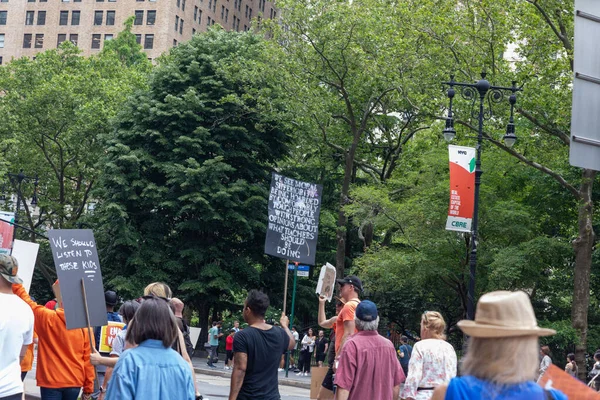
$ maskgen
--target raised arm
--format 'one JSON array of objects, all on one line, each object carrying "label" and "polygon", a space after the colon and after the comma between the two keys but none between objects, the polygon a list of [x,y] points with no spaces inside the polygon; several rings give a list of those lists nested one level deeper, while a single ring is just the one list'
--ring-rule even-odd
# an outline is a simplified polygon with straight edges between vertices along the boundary
[{"label": "raised arm", "polygon": [[326,298],[319,296],[318,317],[318,322],[319,326],[324,327],[322,328],[328,329],[332,328],[335,323],[337,319],[337,315],[329,319],[326,318],[325,310],[325,306]]}]

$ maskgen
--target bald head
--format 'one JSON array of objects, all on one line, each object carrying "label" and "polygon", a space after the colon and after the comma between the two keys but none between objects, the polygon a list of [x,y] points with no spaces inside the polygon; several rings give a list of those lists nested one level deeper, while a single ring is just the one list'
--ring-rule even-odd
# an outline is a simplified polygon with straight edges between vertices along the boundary
[{"label": "bald head", "polygon": [[184,308],[184,304],[180,299],[176,298],[172,298],[171,300],[171,304],[173,305],[175,312],[174,311],[175,316],[180,317],[182,317],[182,313]]}]

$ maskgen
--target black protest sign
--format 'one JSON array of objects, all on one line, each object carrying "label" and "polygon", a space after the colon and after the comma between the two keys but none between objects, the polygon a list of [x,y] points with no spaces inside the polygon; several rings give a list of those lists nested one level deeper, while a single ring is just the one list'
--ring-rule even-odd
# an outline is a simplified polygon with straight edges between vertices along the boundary
[{"label": "black protest sign", "polygon": [[318,235],[318,226],[321,202],[322,186],[317,184],[304,182],[289,178],[273,173],[272,177],[271,188],[268,205],[268,224],[265,245],[265,253],[274,256],[292,261],[311,265],[315,265],[315,259]]},{"label": "black protest sign", "polygon": [[92,230],[49,230],[48,235],[61,290],[63,305],[65,312],[67,329],[83,328],[88,326],[86,318],[82,285],[82,279],[85,285],[85,291],[88,308],[90,326],[103,326],[107,324],[107,317],[102,279],[97,250]]}]

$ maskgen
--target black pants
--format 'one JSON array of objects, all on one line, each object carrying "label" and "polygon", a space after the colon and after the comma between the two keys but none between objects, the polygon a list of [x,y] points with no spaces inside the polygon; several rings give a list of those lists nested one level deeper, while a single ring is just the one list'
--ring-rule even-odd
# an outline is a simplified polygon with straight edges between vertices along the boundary
[{"label": "black pants", "polygon": [[309,373],[310,372],[311,364],[312,353],[308,350],[303,350],[301,351],[299,367],[301,371],[301,372],[305,372]]}]

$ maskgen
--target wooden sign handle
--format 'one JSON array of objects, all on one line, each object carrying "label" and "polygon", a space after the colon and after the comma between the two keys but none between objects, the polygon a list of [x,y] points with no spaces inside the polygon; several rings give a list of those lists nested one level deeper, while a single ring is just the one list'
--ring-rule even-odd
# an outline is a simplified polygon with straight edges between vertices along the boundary
[{"label": "wooden sign handle", "polygon": [[[90,324],[89,312],[88,307],[86,294],[85,283],[85,278],[81,278],[81,286],[82,290],[84,307],[86,319],[86,323],[88,331],[88,338],[90,343],[90,347],[91,351],[97,351],[92,340],[92,332]],[[100,388],[97,370],[96,366],[94,366],[94,388]]]},{"label": "wooden sign handle", "polygon": [[284,289],[283,309],[283,314],[286,314],[287,296],[288,281],[289,269],[289,260],[286,260],[285,276]]}]

